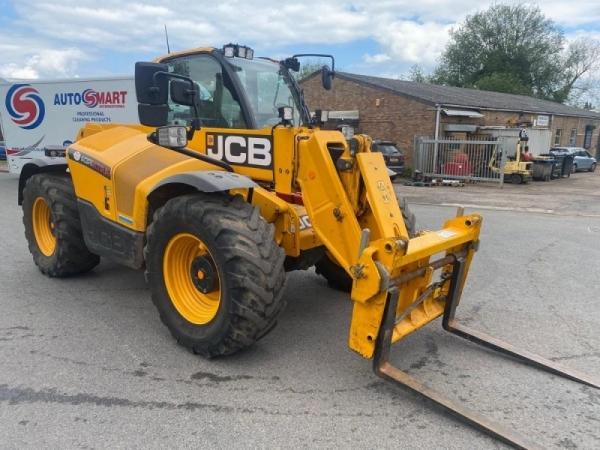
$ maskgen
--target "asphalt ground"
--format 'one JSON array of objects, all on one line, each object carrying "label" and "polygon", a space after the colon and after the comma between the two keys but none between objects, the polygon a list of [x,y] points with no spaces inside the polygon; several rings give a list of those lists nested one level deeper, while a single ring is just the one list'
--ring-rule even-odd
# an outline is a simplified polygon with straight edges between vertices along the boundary
[{"label": "asphalt ground", "polygon": [[[346,348],[352,303],[346,295],[332,290],[312,271],[290,273],[286,293],[287,305],[276,329],[253,347],[230,357],[208,360],[190,354],[175,343],[153,307],[142,273],[104,261],[89,274],[65,279],[48,279],[34,266],[24,238],[20,209],[16,203],[16,176],[0,173],[0,226],[5,236],[0,242],[0,272],[3,278],[0,300],[0,449],[229,448],[317,448],[498,449],[507,447],[424,403],[421,399],[375,377],[370,363]],[[478,212],[484,217],[480,249],[475,257],[456,318],[471,327],[596,377],[600,374],[600,309],[598,302],[600,258],[599,174],[577,173],[569,179],[499,189],[481,186],[414,188],[395,183],[396,190],[410,200],[419,228],[438,229],[456,210],[449,204],[466,203],[466,213]],[[448,334],[437,320],[393,346],[390,361],[416,378],[551,449],[600,449],[600,391],[529,367]]]},{"label": "asphalt ground", "polygon": [[600,170],[595,172],[578,172],[567,177],[554,179],[550,181],[531,181],[525,184],[515,185],[508,183],[502,185],[491,183],[464,184],[463,186],[405,186],[404,182],[409,180],[399,178],[394,184],[397,194],[406,197],[410,204],[463,205],[467,207],[473,207],[489,209],[536,212],[563,215],[600,216]]}]

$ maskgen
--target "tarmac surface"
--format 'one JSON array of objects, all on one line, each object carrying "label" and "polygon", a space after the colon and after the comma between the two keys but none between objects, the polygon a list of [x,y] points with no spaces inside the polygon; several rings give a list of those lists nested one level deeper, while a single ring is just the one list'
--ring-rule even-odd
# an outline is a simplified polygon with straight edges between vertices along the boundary
[{"label": "tarmac surface", "polygon": [[[0,227],[6,235],[0,242],[0,272],[3,276],[0,309],[0,449],[213,449],[311,448],[384,449],[503,449],[508,447],[426,404],[421,399],[375,377],[369,362],[347,348],[352,303],[347,295],[333,290],[313,270],[290,273],[285,296],[287,303],[276,329],[253,347],[230,357],[208,360],[192,355],[177,345],[158,317],[142,273],[103,260],[95,270],[77,277],[53,279],[42,276],[33,263],[23,236],[22,213],[16,202],[17,176],[0,172]],[[566,179],[515,186],[407,187],[396,181],[395,190],[408,198],[420,228],[435,230],[456,213],[454,205],[465,204],[467,212],[483,215],[481,246],[474,259],[456,317],[464,324],[597,378],[600,373],[600,309],[597,296],[600,267],[600,172],[575,174]],[[600,449],[600,391],[526,366],[445,333],[438,320],[393,345],[390,362],[448,396],[525,435],[549,449]]]},{"label": "tarmac surface", "polygon": [[404,179],[398,179],[394,184],[397,195],[404,196],[410,204],[463,205],[468,208],[474,206],[486,209],[513,210],[567,215],[600,216],[600,170],[592,173],[588,172],[578,172],[567,177],[548,181],[531,181],[525,184],[515,185],[506,182],[501,188],[499,184],[489,184],[479,183],[453,187],[454,186],[403,186]]},{"label": "tarmac surface", "polygon": [[[398,178],[393,184],[397,195],[405,197],[410,204],[475,207],[482,209],[511,210],[567,215],[600,216],[600,170],[592,173],[588,172],[578,172],[567,177],[555,179],[548,181],[531,181],[525,184],[515,185],[508,183],[502,185],[493,183],[468,183],[461,186],[406,186],[402,184],[409,179]],[[0,173],[8,171],[6,161],[0,161]]]}]

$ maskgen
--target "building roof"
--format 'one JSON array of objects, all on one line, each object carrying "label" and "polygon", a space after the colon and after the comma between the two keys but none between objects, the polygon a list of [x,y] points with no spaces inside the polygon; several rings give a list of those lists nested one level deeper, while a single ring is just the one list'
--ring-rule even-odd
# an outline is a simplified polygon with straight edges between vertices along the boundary
[{"label": "building roof", "polygon": [[399,80],[340,72],[336,72],[336,78],[342,79],[425,103],[447,107],[473,108],[477,109],[515,111],[526,113],[588,118],[600,120],[600,113],[549,101],[526,96],[438,85]]}]

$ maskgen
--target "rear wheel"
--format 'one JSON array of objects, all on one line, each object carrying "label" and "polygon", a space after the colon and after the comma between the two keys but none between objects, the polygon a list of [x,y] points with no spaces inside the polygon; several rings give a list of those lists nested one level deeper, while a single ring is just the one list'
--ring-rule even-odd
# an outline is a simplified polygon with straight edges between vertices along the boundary
[{"label": "rear wheel", "polygon": [[[315,265],[316,273],[324,277],[330,286],[341,291],[350,292],[352,288],[353,280],[351,276],[336,262],[334,256],[327,252]],[[401,209],[404,222],[410,238],[416,237],[416,219],[414,214],[409,209],[405,198],[401,197],[399,200],[399,205]]]},{"label": "rear wheel", "polygon": [[523,177],[519,174],[512,174],[510,177],[510,182],[513,184],[521,184],[523,181]]},{"label": "rear wheel", "polygon": [[178,342],[195,353],[208,357],[230,354],[242,348],[250,346],[274,328],[277,317],[284,305],[285,273],[283,267],[285,253],[274,240],[274,227],[266,223],[257,207],[253,208],[239,196],[197,193],[184,196],[171,200],[155,214],[153,223],[148,227],[148,242],[145,249],[146,277],[151,289],[153,301],[159,311],[161,319]]},{"label": "rear wheel", "polygon": [[28,247],[35,263],[41,272],[51,277],[60,277],[88,271],[98,265],[100,257],[90,252],[87,248],[84,241],[75,194],[72,181],[68,174],[45,173],[35,175],[28,179],[23,194],[23,220]]},{"label": "rear wheel", "polygon": [[575,173],[577,170],[577,165],[575,164],[573,164],[571,169],[571,173]]}]

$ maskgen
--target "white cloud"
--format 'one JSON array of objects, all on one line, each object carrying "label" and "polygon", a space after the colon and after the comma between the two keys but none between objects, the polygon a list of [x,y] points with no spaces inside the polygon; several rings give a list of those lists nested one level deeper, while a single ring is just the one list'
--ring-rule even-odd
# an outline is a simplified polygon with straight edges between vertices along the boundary
[{"label": "white cloud", "polygon": [[363,57],[364,62],[367,64],[378,64],[388,62],[392,59],[391,58],[390,56],[386,54],[381,54],[373,55],[365,54]]},{"label": "white cloud", "polygon": [[575,28],[587,25],[600,23],[600,3],[596,0],[577,0],[577,2],[568,2],[552,0],[539,5],[545,16],[563,27]]},{"label": "white cloud", "polygon": [[388,78],[397,78],[408,73],[411,66],[417,64],[423,68],[425,72],[431,72],[434,67],[441,52],[449,39],[448,32],[450,25],[443,25],[431,22],[421,24],[409,21],[397,21],[380,28],[374,37],[380,45],[381,53],[374,55],[364,55],[362,63],[354,65],[349,71],[356,71],[362,73],[367,73]]},{"label": "white cloud", "polygon": [[25,79],[50,78],[63,78],[72,77],[77,75],[77,70],[79,62],[90,60],[90,57],[86,55],[80,50],[75,47],[59,49],[44,47],[44,44],[34,40],[23,40],[21,46],[16,45],[0,44],[0,52],[3,56],[3,60],[0,64],[0,77],[5,78],[21,78]]},{"label": "white cloud", "polygon": [[39,78],[39,73],[34,69],[28,65],[24,67],[19,66],[15,63],[7,63],[9,64],[0,65],[0,78],[32,79]]},{"label": "white cloud", "polygon": [[[403,21],[390,24],[383,34],[378,35],[377,38],[382,46],[388,45],[389,50],[393,57],[412,63],[419,63],[425,67],[429,67],[433,66],[437,58],[445,46],[449,38],[448,32],[451,26],[449,25],[442,25],[431,22],[420,24],[413,22]],[[386,34],[392,38],[388,40],[386,38]]]},{"label": "white cloud", "polygon": [[[415,63],[431,71],[448,39],[448,28],[464,21],[467,15],[487,9],[492,3],[484,4],[477,0],[382,0],[375,2],[371,0],[309,0],[302,3],[288,3],[272,0],[223,0],[210,5],[205,2],[175,2],[164,0],[134,0],[124,5],[122,0],[63,0],[59,2],[47,0],[13,0],[14,9],[20,17],[13,21],[5,20],[0,26],[0,74],[17,74],[35,77],[75,76],[84,61],[96,59],[103,52],[115,55],[132,55],[142,53],[158,56],[166,50],[164,24],[168,27],[171,50],[177,50],[205,45],[218,46],[229,41],[250,44],[262,54],[282,54],[288,46],[331,45],[351,45],[355,42],[375,41],[378,47],[369,54],[356,52],[358,60],[350,65],[356,70],[403,74]],[[569,30],[569,35],[598,37],[600,33],[600,2],[596,0],[579,0],[575,2],[549,0],[539,4],[543,14]],[[516,4],[522,0],[504,0],[503,3]],[[106,74],[107,67],[101,66],[96,69]],[[13,48],[10,53],[3,50],[8,47]],[[23,39],[25,33],[32,38]]]}]

